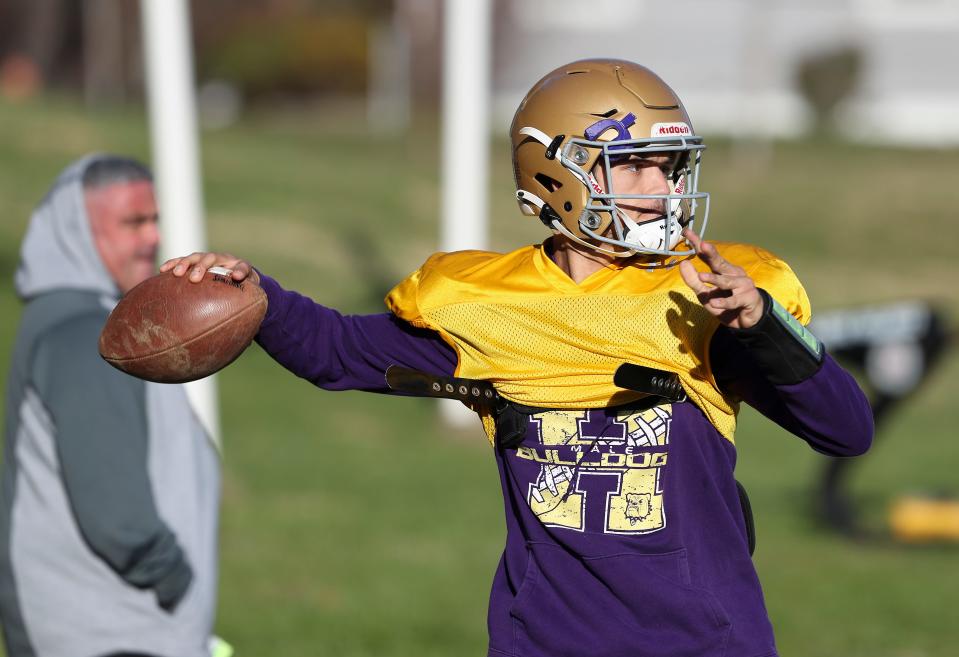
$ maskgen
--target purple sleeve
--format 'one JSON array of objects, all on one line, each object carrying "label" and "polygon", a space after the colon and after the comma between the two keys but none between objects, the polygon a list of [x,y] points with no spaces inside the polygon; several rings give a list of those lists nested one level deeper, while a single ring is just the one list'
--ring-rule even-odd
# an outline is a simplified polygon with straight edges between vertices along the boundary
[{"label": "purple sleeve", "polygon": [[274,359],[296,375],[328,390],[358,390],[389,392],[385,382],[385,371],[392,363],[436,375],[452,376],[456,366],[456,355],[436,332],[415,328],[389,313],[345,316],[295,292],[285,290],[273,279],[261,273],[261,285],[268,297],[268,310],[255,341]]},{"label": "purple sleeve", "polygon": [[865,453],[871,444],[873,435],[873,414],[868,400],[853,377],[827,354],[819,370],[811,377],[797,384],[777,386],[769,383],[752,363],[747,352],[728,331],[718,330],[709,348],[714,376],[723,391],[741,399],[784,428],[803,439],[815,450],[831,456],[855,456]]}]

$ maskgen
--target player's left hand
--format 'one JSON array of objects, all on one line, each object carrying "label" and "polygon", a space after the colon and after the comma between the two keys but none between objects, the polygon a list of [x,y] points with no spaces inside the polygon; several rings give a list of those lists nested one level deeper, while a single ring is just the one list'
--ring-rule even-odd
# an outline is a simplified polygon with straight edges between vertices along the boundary
[{"label": "player's left hand", "polygon": [[723,324],[731,328],[749,328],[756,324],[762,316],[764,308],[763,299],[752,280],[742,268],[726,260],[711,243],[700,239],[694,231],[686,228],[682,234],[694,248],[698,258],[709,266],[710,272],[700,272],[695,269],[691,260],[685,260],[679,264],[681,274],[685,282],[695,293],[702,306]]}]

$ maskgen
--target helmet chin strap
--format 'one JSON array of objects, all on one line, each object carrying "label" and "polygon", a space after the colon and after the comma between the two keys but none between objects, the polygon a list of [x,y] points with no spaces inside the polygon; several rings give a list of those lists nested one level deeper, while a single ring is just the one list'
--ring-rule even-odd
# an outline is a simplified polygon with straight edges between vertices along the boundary
[{"label": "helmet chin strap", "polygon": [[[517,190],[516,195],[517,200],[522,202],[522,211],[529,216],[539,216],[545,203],[540,197],[526,190]],[[537,208],[534,211],[530,206]]]},{"label": "helmet chin strap", "polygon": [[528,126],[520,129],[519,134],[525,135],[531,137],[537,141],[548,147],[552,141],[550,137],[540,130],[534,127]]},{"label": "helmet chin strap", "polygon": [[[629,250],[625,251],[615,251],[600,247],[584,240],[571,232],[558,220],[552,220],[551,225],[554,233],[560,234],[579,244],[608,255],[616,257],[630,257],[636,254],[636,251]],[[526,190],[518,190],[516,193],[516,198],[524,203],[536,207],[540,212],[545,204],[545,203],[540,197]]]},{"label": "helmet chin strap", "polygon": [[632,257],[638,253],[634,250],[614,251],[589,242],[577,236],[570,231],[557,219],[552,222],[555,230],[575,242],[596,251],[612,256],[622,258]]}]

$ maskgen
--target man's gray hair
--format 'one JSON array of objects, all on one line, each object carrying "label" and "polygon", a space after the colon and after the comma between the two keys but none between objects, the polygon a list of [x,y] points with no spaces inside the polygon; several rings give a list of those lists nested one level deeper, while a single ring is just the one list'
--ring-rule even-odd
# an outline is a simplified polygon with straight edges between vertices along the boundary
[{"label": "man's gray hair", "polygon": [[105,187],[113,184],[146,181],[153,182],[153,176],[150,170],[142,163],[134,159],[120,156],[109,155],[97,159],[87,166],[83,174],[82,184],[85,191]]}]

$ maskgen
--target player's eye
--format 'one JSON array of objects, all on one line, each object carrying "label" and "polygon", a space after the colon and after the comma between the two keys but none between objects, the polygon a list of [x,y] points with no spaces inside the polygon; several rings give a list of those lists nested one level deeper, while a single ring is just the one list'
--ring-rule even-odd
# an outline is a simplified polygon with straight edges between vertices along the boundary
[{"label": "player's eye", "polygon": [[650,165],[645,159],[634,157],[630,157],[619,162],[614,165],[617,168],[623,171],[632,172],[638,172]]},{"label": "player's eye", "polygon": [[671,176],[676,172],[680,159],[680,154],[672,154],[660,164],[660,168],[663,173],[668,176]]}]

